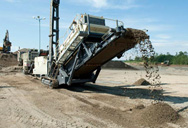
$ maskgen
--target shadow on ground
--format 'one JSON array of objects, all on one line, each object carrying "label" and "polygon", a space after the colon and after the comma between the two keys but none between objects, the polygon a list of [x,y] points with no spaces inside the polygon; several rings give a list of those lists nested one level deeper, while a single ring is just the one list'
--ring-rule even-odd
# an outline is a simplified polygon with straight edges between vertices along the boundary
[{"label": "shadow on ground", "polygon": [[183,108],[179,110],[178,109],[178,113],[183,111],[187,109],[188,109],[188,106],[187,106]]},{"label": "shadow on ground", "polygon": [[159,96],[163,93],[167,95],[164,95],[163,94],[162,99],[165,101],[171,102],[177,104],[181,103],[188,102],[188,97],[184,97],[172,96],[166,94],[170,94],[170,92],[168,92],[168,93],[161,90],[157,90],[150,92],[152,91],[148,88],[150,87],[144,89],[140,88],[129,88],[134,86],[133,85],[119,86],[112,87],[100,85],[94,84],[85,84],[83,85],[74,85],[66,87],[62,87],[64,88],[71,91],[86,93],[104,93],[113,95],[122,96],[128,97],[132,99],[154,99],[151,97],[155,96]]},{"label": "shadow on ground", "polygon": [[0,90],[2,88],[15,88],[12,86],[0,86]]}]

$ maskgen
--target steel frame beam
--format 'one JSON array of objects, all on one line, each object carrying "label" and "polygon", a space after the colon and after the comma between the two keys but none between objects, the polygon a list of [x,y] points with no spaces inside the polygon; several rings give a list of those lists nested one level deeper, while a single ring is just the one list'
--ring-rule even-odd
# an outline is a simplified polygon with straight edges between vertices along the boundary
[{"label": "steel frame beam", "polygon": [[[49,47],[49,63],[48,67],[51,67],[52,63],[54,59],[57,60],[57,57],[59,44],[58,39],[59,41],[59,18],[60,20],[59,15],[59,8],[60,0],[51,0],[51,4],[50,19],[50,33],[49,38],[50,36]],[[53,58],[54,56],[54,44],[55,46],[55,58]]]}]

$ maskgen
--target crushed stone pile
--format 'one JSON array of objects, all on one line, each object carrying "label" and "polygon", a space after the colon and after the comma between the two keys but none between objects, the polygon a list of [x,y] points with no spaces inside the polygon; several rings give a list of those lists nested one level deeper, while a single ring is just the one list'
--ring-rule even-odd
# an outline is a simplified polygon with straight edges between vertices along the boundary
[{"label": "crushed stone pile", "polygon": [[151,85],[148,81],[143,78],[142,78],[138,80],[134,83],[132,84],[136,86],[147,85]]},{"label": "crushed stone pile", "polygon": [[4,53],[0,53],[0,65],[1,69],[3,67],[16,66],[17,64],[18,66],[17,57],[16,55],[11,53],[9,54]]},{"label": "crushed stone pile", "polygon": [[141,119],[137,119],[142,123],[143,123],[143,125],[151,126],[160,125],[166,123],[168,123],[173,122],[173,123],[177,122],[180,117],[180,115],[169,105],[168,104],[159,102],[160,103],[154,104],[153,104],[143,109],[143,110],[140,114],[140,116],[137,116]]},{"label": "crushed stone pile", "polygon": [[129,65],[124,63],[125,62],[119,61],[109,61],[109,62],[103,65],[102,68],[107,69],[126,69],[135,70],[137,69]]}]

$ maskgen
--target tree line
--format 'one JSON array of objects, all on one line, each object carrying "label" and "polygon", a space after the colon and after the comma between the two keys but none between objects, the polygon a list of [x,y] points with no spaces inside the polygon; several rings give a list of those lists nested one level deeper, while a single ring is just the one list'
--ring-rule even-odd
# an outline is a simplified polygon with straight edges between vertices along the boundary
[{"label": "tree line", "polygon": [[[186,52],[179,51],[181,52],[177,53],[175,54],[177,55],[171,55],[170,53],[162,54],[157,54],[153,57],[155,58],[150,59],[150,62],[155,63],[161,63],[168,62],[169,64],[180,65],[188,65],[188,53]],[[142,57],[137,57],[139,56],[135,57],[135,59],[130,59],[127,61],[132,62],[141,62],[143,61]]]}]

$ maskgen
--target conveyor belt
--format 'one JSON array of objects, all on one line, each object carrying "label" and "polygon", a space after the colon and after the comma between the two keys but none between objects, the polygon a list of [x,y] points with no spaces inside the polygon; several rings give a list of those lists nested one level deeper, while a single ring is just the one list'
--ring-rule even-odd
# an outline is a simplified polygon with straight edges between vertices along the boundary
[{"label": "conveyor belt", "polygon": [[85,64],[75,71],[74,76],[75,77],[79,78],[88,74],[92,72],[98,68],[121,53],[128,50],[132,48],[136,45],[136,42],[133,42],[133,40],[129,38],[126,38],[126,35],[122,35],[124,36],[121,36],[117,39],[116,39],[108,44],[105,48],[100,51],[94,56],[88,60]]},{"label": "conveyor belt", "polygon": [[[76,48],[64,62],[64,64],[60,64],[56,66],[54,71],[59,71],[55,73],[57,74],[58,72],[57,80],[59,84],[65,84],[70,85],[73,83],[95,82],[97,78],[100,71],[101,66],[103,65],[112,59],[117,56],[119,56],[129,49],[133,48],[136,44],[149,38],[149,37],[146,33],[141,30],[120,28],[120,31],[115,30],[109,31],[109,33],[102,37],[98,37],[94,36],[93,40],[93,34],[90,33],[90,36],[89,36],[79,43],[78,48]],[[96,38],[101,39],[99,42],[93,41]],[[56,76],[54,74],[55,78],[56,80]],[[92,39],[93,42],[91,42]]]},{"label": "conveyor belt", "polygon": [[[103,17],[94,16],[87,14],[83,14],[76,16],[72,23],[62,38],[64,40],[62,45],[59,47],[60,38],[59,37],[59,8],[60,0],[52,0],[51,5],[51,17],[50,36],[49,53],[48,66],[47,64],[48,70],[47,78],[43,77],[43,83],[47,84],[53,87],[57,85],[65,84],[70,85],[74,83],[78,83],[95,82],[100,72],[101,66],[112,59],[117,56],[121,56],[124,52],[132,48],[143,39],[143,40],[148,38],[147,34],[141,30],[129,29],[125,29],[123,22],[116,20],[111,19],[107,19]],[[116,27],[110,27],[112,21],[116,24]],[[134,35],[138,34],[138,38]],[[110,25],[109,27],[108,22],[110,21]]]}]

